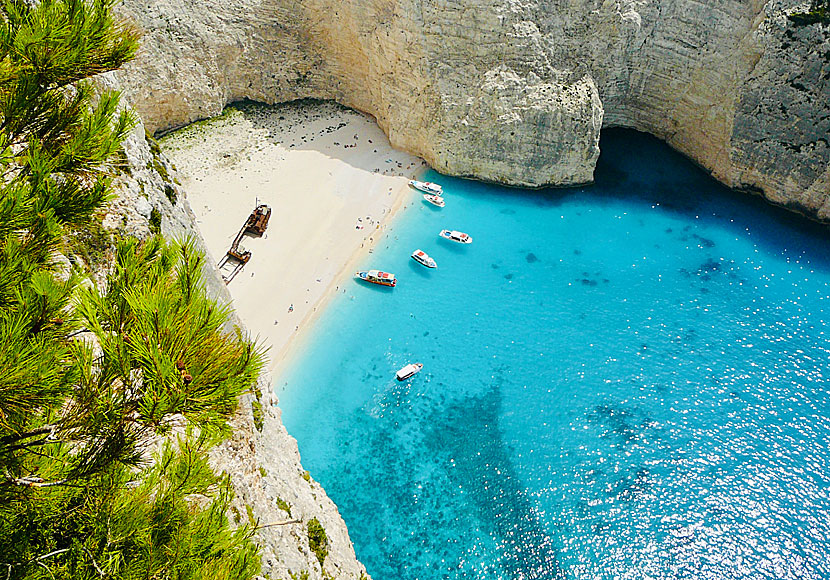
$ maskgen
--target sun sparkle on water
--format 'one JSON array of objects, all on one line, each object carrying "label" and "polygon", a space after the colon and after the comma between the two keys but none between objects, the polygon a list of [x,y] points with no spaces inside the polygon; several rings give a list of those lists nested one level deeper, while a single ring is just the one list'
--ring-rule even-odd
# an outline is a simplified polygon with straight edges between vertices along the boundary
[{"label": "sun sparkle on water", "polygon": [[[830,240],[825,229],[750,197],[729,192],[654,139],[628,131],[605,132],[595,186],[569,190],[520,191],[432,175],[445,189],[446,208],[438,210],[413,193],[413,204],[364,266],[396,272],[399,284],[393,291],[350,281],[319,322],[314,343],[276,377],[284,422],[298,441],[304,464],[339,506],[360,558],[375,578],[419,579],[676,578],[830,578],[830,419],[827,368],[830,340],[825,330],[830,290]],[[443,228],[463,230],[475,238],[469,247],[438,239]],[[416,360],[425,364],[423,371],[404,383],[394,381],[395,370]],[[428,271],[408,257],[418,247],[436,259],[439,268]]]}]

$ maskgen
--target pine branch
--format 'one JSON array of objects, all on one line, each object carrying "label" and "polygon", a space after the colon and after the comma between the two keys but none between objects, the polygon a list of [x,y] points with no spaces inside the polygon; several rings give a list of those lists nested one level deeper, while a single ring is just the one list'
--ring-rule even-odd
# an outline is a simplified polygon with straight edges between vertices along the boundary
[{"label": "pine branch", "polygon": [[[43,566],[42,561],[56,555],[68,552],[72,548],[62,548],[64,549],[59,549],[40,556],[34,557],[25,562],[9,563],[4,563],[7,567],[7,575],[6,580],[9,580],[11,574],[11,570],[16,566],[22,565],[24,566],[33,563]],[[47,572],[51,573],[47,567]]]},{"label": "pine branch", "polygon": [[0,445],[6,445],[4,444],[12,443],[48,433],[52,436],[54,436],[54,432],[57,427],[55,424],[47,424],[37,429],[31,430],[26,432],[0,437]]},{"label": "pine branch", "polygon": [[35,558],[30,559],[27,563],[35,562],[39,562],[53,556],[70,551],[70,548],[60,549],[56,550]]},{"label": "pine branch", "polygon": [[71,548],[66,548],[53,551],[42,556],[35,558],[29,560],[26,564],[32,563],[33,562],[47,571],[52,579],[54,580],[55,577],[51,571],[42,561],[50,557],[63,553],[68,552]]},{"label": "pine branch", "polygon": [[92,554],[85,545],[81,544],[81,546],[86,553],[89,557],[95,569],[102,578],[106,578],[106,575],[99,566],[94,559]]},{"label": "pine branch", "polygon": [[34,488],[45,488],[66,485],[69,480],[65,479],[56,481],[48,482],[42,478],[34,476],[24,476],[26,477],[18,478],[10,477],[6,483],[9,484]]},{"label": "pine branch", "polygon": [[49,574],[52,579],[53,580],[55,580],[54,574],[49,569],[47,566],[38,560],[39,561],[35,561],[35,564],[43,568]]},{"label": "pine branch", "polygon": [[36,447],[46,445],[50,443],[58,443],[62,441],[55,439],[54,440],[48,437],[34,441],[15,445],[2,450],[6,452],[11,452],[23,449],[29,450],[33,447]]}]

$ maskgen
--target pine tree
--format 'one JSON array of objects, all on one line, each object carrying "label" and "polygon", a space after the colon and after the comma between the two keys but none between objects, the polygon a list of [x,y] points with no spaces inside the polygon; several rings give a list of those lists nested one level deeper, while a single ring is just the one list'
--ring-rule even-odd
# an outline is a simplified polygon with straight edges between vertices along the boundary
[{"label": "pine tree", "polygon": [[[228,310],[209,299],[201,282],[202,258],[190,242],[166,244],[160,239],[119,241],[104,288],[81,283],[84,273],[59,271],[56,258],[69,234],[90,226],[109,195],[111,178],[118,168],[120,145],[135,121],[129,113],[119,109],[117,92],[97,93],[87,79],[120,66],[135,54],[138,36],[130,27],[113,19],[111,0],[0,0],[0,343],[0,578],[251,578],[260,566],[249,528],[232,530],[225,516],[231,496],[229,481],[210,472],[204,451],[227,431],[226,420],[236,407],[238,396],[251,388],[262,364],[259,349],[230,327]],[[188,429],[149,460],[149,446],[183,422]]]},{"label": "pine tree", "polygon": [[[49,422],[40,424],[48,409],[72,395],[72,384],[79,367],[73,353],[80,349],[65,339],[77,329],[76,318],[69,313],[69,304],[78,280],[74,274],[61,282],[54,277],[54,257],[67,233],[87,222],[106,199],[115,154],[134,121],[128,112],[117,113],[119,94],[105,91],[93,105],[93,87],[83,79],[120,66],[136,52],[136,33],[112,20],[109,2],[88,3],[78,0],[47,0],[35,5],[19,0],[5,0],[0,6],[0,172],[0,342],[0,455],[7,482],[17,481],[14,467],[20,451],[38,448],[55,435]],[[0,486],[0,499],[4,494],[8,483]]]}]

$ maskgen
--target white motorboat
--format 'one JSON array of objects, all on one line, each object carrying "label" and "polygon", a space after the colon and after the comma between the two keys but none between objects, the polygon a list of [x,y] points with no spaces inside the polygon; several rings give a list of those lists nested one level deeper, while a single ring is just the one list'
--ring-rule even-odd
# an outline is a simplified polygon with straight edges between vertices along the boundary
[{"label": "white motorboat", "polygon": [[421,250],[417,249],[410,255],[414,260],[425,266],[429,268],[436,268],[437,264],[435,260],[427,254]]},{"label": "white motorboat", "polygon": [[460,243],[467,244],[472,243],[472,237],[465,233],[453,230],[442,230],[439,234],[439,236],[445,239]]},{"label": "white motorboat", "polygon": [[426,201],[438,207],[444,208],[445,202],[443,198],[437,195],[428,194],[424,194],[423,197]]},{"label": "white motorboat", "polygon": [[425,182],[414,180],[409,180],[408,184],[413,187],[425,193],[439,196],[443,194],[442,186],[438,184],[430,182]]},{"label": "white motorboat", "polygon": [[392,287],[396,286],[396,278],[394,274],[377,270],[369,270],[367,271],[360,271],[356,272],[355,276],[365,281],[385,286]]},{"label": "white motorboat", "polygon": [[397,381],[403,381],[411,377],[417,373],[423,368],[423,364],[419,363],[410,363],[397,371],[396,375]]}]

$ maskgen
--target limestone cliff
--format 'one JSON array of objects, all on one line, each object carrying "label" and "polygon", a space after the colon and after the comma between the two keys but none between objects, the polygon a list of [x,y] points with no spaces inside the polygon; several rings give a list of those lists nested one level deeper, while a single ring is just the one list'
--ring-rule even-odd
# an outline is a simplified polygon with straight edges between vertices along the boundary
[{"label": "limestone cliff", "polygon": [[[368,578],[364,566],[357,561],[347,529],[336,507],[323,490],[302,467],[296,441],[286,432],[272,396],[269,376],[262,376],[257,394],[244,397],[237,412],[231,420],[232,436],[211,451],[211,462],[214,470],[230,474],[236,496],[232,505],[233,515],[238,523],[248,523],[252,514],[260,528],[255,538],[261,549],[264,575],[269,578],[287,580],[291,578],[357,580]],[[152,139],[145,135],[144,125],[139,125],[129,136],[124,144],[128,169],[114,183],[118,196],[109,206],[104,222],[105,227],[120,234],[141,237],[160,230],[167,238],[190,236],[206,252],[184,192],[178,185],[175,170]],[[322,526],[328,539],[328,553],[322,565],[309,545],[308,523],[315,517]],[[215,267],[213,258],[209,257],[205,265],[205,280],[210,294],[217,300],[229,303],[231,298]],[[109,74],[98,79],[103,86],[113,86]]]},{"label": "limestone cliff", "polygon": [[145,33],[141,56],[118,75],[128,95],[151,131],[163,130],[216,114],[229,102],[246,98],[271,103],[309,97],[334,100],[374,115],[395,146],[418,154],[442,172],[518,185],[573,184],[591,181],[601,126],[627,126],[653,133],[710,170],[720,180],[823,219],[830,219],[830,145],[830,30],[821,24],[797,26],[786,15],[805,6],[798,0],[430,0],[236,0],[222,4],[188,0],[125,1],[123,9]]},{"label": "limestone cliff", "polygon": [[[367,0],[235,0],[223,3],[194,0],[124,0],[123,10],[145,31],[140,57],[115,76],[152,133],[218,114],[227,103],[246,98],[273,104],[304,97],[331,99],[374,115],[394,145],[419,155],[440,171],[517,185],[574,184],[591,181],[602,126],[628,126],[655,134],[708,169],[724,183],[758,193],[821,219],[830,220],[830,32],[821,25],[795,26],[786,15],[799,7],[797,0]],[[214,453],[214,465],[233,474],[241,519],[250,505],[263,524],[280,524],[260,530],[266,574],[278,579],[309,570],[313,579],[324,575],[308,545],[306,527],[310,517],[319,518],[331,541],[324,573],[335,578],[360,578],[365,571],[355,558],[344,523],[326,494],[303,473],[297,450],[265,393],[262,431],[254,425],[251,400],[245,400],[234,422],[235,436]],[[139,128],[126,144],[131,171],[121,179],[122,193],[108,220],[109,226],[130,233],[146,233],[150,224],[173,236],[196,229],[171,168]],[[216,276],[209,278],[218,297],[226,290]]]}]

